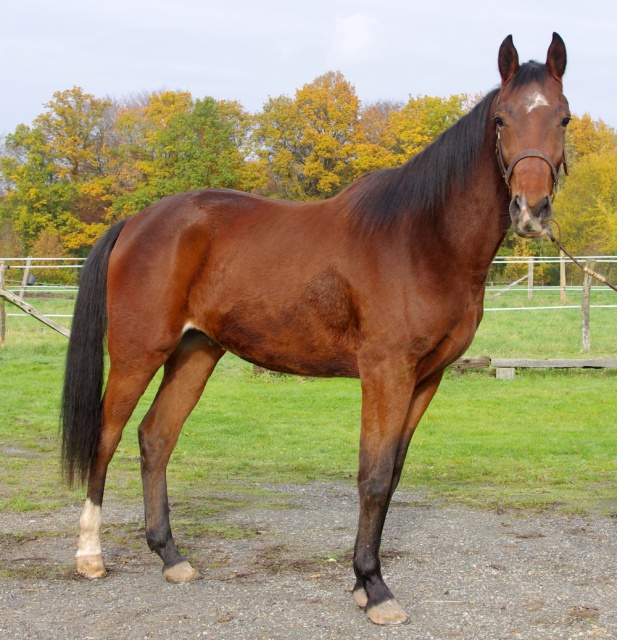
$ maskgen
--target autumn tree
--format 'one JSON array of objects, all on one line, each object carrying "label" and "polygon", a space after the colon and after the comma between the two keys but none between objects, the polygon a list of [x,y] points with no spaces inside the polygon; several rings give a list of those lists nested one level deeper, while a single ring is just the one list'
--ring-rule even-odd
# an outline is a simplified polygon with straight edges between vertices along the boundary
[{"label": "autumn tree", "polygon": [[589,153],[581,157],[570,170],[570,174],[555,200],[556,216],[562,229],[565,243],[570,250],[582,255],[608,254],[613,255],[617,254],[617,147],[604,149],[596,153]]},{"label": "autumn tree", "polygon": [[0,216],[0,257],[7,257],[20,256],[22,253],[22,243],[20,238],[14,229],[9,218]]},{"label": "autumn tree", "polygon": [[2,203],[3,217],[12,221],[13,227],[27,246],[34,242],[44,228],[62,228],[66,226],[70,199],[70,191],[59,177],[56,166],[42,131],[20,124],[14,132],[6,137],[4,153],[0,159],[0,167],[4,180],[6,193]]},{"label": "autumn tree", "polygon": [[[220,103],[209,97],[194,101],[188,93],[165,92],[161,94],[153,94],[140,115],[123,113],[121,121],[125,131],[125,146],[120,145],[117,151],[119,158],[133,158],[133,176],[125,176],[123,193],[115,201],[113,207],[116,217],[122,217],[138,211],[162,197],[191,189],[211,187],[237,187],[240,180],[240,170],[243,160],[239,147],[245,134],[244,114],[239,106],[228,103]],[[137,146],[126,133],[136,128],[142,128],[142,137]],[[124,162],[119,162],[118,169],[126,171]]]},{"label": "autumn tree", "polygon": [[431,96],[421,96],[411,97],[407,103],[401,110],[392,113],[391,122],[393,145],[392,151],[397,155],[398,163],[402,163],[421,151],[434,141],[437,137],[452,125],[471,108],[475,99],[464,94],[456,94],[446,98]]},{"label": "autumn tree", "polygon": [[53,100],[46,105],[48,111],[35,119],[34,126],[42,131],[54,162],[59,180],[68,191],[70,200],[68,207],[70,215],[65,229],[60,230],[59,236],[66,248],[78,251],[91,246],[105,230],[106,212],[113,198],[107,168],[108,140],[113,124],[112,119],[105,116],[112,103],[108,100],[95,98],[77,86],[70,90],[54,93]]},{"label": "autumn tree", "polygon": [[47,229],[58,235],[65,246],[75,250],[91,245],[105,229],[104,219],[106,209],[111,199],[105,164],[105,137],[109,122],[105,119],[105,111],[111,104],[105,100],[100,100],[76,87],[70,90],[54,93],[53,100],[45,105],[47,111],[36,118],[31,128],[21,124],[5,141],[5,153],[0,161],[0,168],[8,186],[3,207],[11,211],[15,229],[22,235],[27,246],[31,246],[43,230]]},{"label": "autumn tree", "polygon": [[616,131],[600,120],[593,120],[590,115],[587,113],[580,117],[574,114],[567,128],[566,145],[566,156],[571,167],[574,166],[579,159],[589,154],[601,153],[602,151],[614,148],[617,144]]},{"label": "autumn tree", "polygon": [[53,158],[60,179],[68,179],[76,183],[82,183],[93,177],[105,176],[105,154],[106,122],[104,116],[105,110],[112,105],[109,101],[97,99],[92,95],[86,93],[78,86],[70,90],[54,93],[53,100],[46,104],[47,111],[35,119],[34,126],[42,132]]},{"label": "autumn tree", "polygon": [[360,177],[363,173],[384,167],[401,165],[428,146],[472,107],[477,98],[461,94],[445,98],[430,96],[421,96],[411,97],[406,104],[384,101],[371,104],[361,108],[359,121],[356,128],[354,170],[355,178]]},{"label": "autumn tree", "polygon": [[358,121],[355,128],[354,143],[354,158],[352,162],[353,175],[355,179],[371,171],[400,164],[400,158],[396,152],[397,144],[396,136],[392,126],[393,115],[401,111],[403,104],[398,102],[390,101],[380,101],[361,106]]},{"label": "autumn tree", "polygon": [[188,92],[161,92],[145,95],[120,103],[97,99],[77,88],[59,93],[46,106],[46,112],[36,118],[31,127],[20,125],[13,134],[7,136],[0,158],[0,169],[5,196],[0,205],[3,219],[10,219],[13,227],[23,240],[27,250],[31,250],[41,236],[58,238],[64,249],[79,253],[87,251],[114,220],[135,213],[163,196],[193,188],[214,187],[240,187],[258,183],[259,175],[241,171],[245,164],[243,147],[250,131],[250,118],[239,104],[211,99],[194,100]]},{"label": "autumn tree", "polygon": [[233,187],[239,190],[247,192],[257,192],[264,188],[267,182],[267,173],[265,165],[257,155],[254,144],[253,131],[255,123],[255,116],[251,114],[237,101],[219,100],[218,105],[220,116],[228,128],[230,145],[229,154],[235,167],[236,179]]},{"label": "autumn tree", "polygon": [[566,154],[569,167],[569,176],[563,180],[554,203],[556,217],[561,227],[565,242],[572,251],[583,255],[617,253],[617,165],[617,132],[600,120],[593,120],[587,113],[580,117],[574,115],[568,127],[566,141]]},{"label": "autumn tree", "polygon": [[351,164],[354,152],[353,135],[358,116],[359,101],[354,88],[339,72],[328,72],[296,91],[294,99],[284,96],[270,98],[256,118],[255,137],[258,155],[266,164],[269,177],[268,193],[291,199],[310,200],[332,196],[352,180]]}]

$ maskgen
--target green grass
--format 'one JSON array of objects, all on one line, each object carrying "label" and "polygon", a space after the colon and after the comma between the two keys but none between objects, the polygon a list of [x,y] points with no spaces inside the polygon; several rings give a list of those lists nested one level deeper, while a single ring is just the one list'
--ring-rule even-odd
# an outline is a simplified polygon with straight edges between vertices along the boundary
[{"label": "green grass", "polygon": [[[617,308],[591,308],[590,314],[591,352],[581,353],[582,342],[581,309],[561,308],[558,288],[549,291],[536,289],[532,300],[527,300],[527,287],[517,287],[496,298],[490,298],[493,291],[489,290],[485,303],[485,309],[523,307],[531,309],[549,306],[554,308],[545,310],[497,311],[487,310],[469,352],[470,355],[487,355],[493,357],[568,358],[585,357],[617,357]],[[605,288],[592,290],[591,305],[617,305],[617,293]],[[568,290],[565,307],[581,304],[581,290]]]},{"label": "green grass", "polygon": [[408,461],[410,468],[406,482],[437,488],[439,492],[478,505],[486,504],[531,507],[558,505],[571,509],[612,511],[617,509],[617,440],[614,419],[617,402],[614,391],[617,380],[617,372],[563,372],[529,371],[510,381],[501,381],[474,374],[465,381],[446,379],[417,434]]},{"label": "green grass", "polygon": [[[422,491],[428,499],[462,502],[475,505],[617,513],[617,435],[615,427],[617,371],[525,371],[512,381],[495,380],[486,373],[447,374],[412,443],[401,485]],[[200,403],[186,423],[169,467],[170,493],[178,508],[192,514],[196,508],[208,515],[242,501],[242,495],[269,503],[265,484],[319,480],[354,481],[357,469],[361,385],[355,380],[317,380],[275,375],[255,376],[250,365],[227,355],[217,368]],[[66,339],[33,321],[10,318],[7,342],[0,353],[0,509],[26,511],[82,502],[82,489],[68,490],[61,482],[58,466],[57,418]],[[567,311],[489,312],[469,353],[473,355],[555,357],[580,355],[575,338],[565,339]],[[108,475],[107,498],[141,500],[136,428],[157,390],[155,383],[148,389],[126,431]],[[617,356],[614,308],[605,319],[603,350],[592,355]],[[592,318],[600,318],[599,310],[592,310]]]}]

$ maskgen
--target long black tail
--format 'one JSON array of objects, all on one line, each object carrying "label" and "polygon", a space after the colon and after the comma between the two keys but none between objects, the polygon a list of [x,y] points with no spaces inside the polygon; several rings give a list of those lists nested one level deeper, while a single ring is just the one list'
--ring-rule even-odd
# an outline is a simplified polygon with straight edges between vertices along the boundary
[{"label": "long black tail", "polygon": [[107,289],[107,271],[110,254],[126,221],[123,220],[111,227],[107,233],[94,247],[82,270],[79,281],[79,290],[75,307],[67,355],[61,411],[62,449],[62,466],[68,484],[72,485],[77,475],[83,484],[88,474],[99,440],[102,423],[101,401],[103,389],[104,367],[104,344],[107,327],[106,293]]}]

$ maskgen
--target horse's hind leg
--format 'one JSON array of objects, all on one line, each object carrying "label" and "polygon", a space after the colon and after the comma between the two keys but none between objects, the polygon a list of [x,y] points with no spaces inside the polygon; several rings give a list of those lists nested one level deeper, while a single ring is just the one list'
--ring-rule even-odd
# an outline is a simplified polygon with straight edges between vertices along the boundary
[{"label": "horse's hind leg", "polygon": [[87,498],[80,519],[80,533],[78,543],[78,550],[75,557],[77,571],[84,576],[91,579],[104,577],[106,573],[102,557],[100,542],[101,510],[107,470],[121,437],[124,428],[142,394],[162,362],[152,362],[149,367],[125,369],[112,363],[110,369],[103,401],[101,433],[96,453],[91,463],[88,485]]},{"label": "horse's hind leg", "polygon": [[207,337],[196,331],[190,331],[185,335],[177,348],[165,364],[165,373],[155,400],[140,426],[139,431],[146,525],[146,534],[149,547],[161,557],[164,563],[163,572],[167,580],[174,582],[188,581],[196,578],[197,574],[186,559],[180,554],[175,545],[170,527],[166,477],[166,469],[168,461],[177,441],[181,427],[199,399],[210,375],[225,350],[210,342]]}]

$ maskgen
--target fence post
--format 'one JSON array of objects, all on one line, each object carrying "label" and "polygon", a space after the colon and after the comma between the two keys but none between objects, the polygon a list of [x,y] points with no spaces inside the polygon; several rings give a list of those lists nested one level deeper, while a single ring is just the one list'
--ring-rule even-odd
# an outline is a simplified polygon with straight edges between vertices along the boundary
[{"label": "fence post", "polygon": [[529,256],[528,263],[528,299],[531,300],[533,299],[534,275],[534,258]]},{"label": "fence post", "polygon": [[561,304],[566,304],[566,268],[565,255],[561,249],[560,251],[560,300]]},{"label": "fence post", "polygon": [[[0,347],[4,346],[5,342],[6,334],[6,316],[5,303],[4,298],[0,298]],[[0,261],[0,290],[4,290],[5,284],[5,265],[4,261]]]},{"label": "fence post", "polygon": [[19,297],[24,299],[29,277],[32,259],[29,255],[26,260],[26,264],[24,270]]},{"label": "fence post", "polygon": [[[592,278],[589,273],[585,272],[583,277],[582,298],[581,309],[582,307],[582,351],[588,351],[591,349],[590,326],[590,299]],[[592,270],[595,265],[593,261],[587,260],[585,265]]]}]

